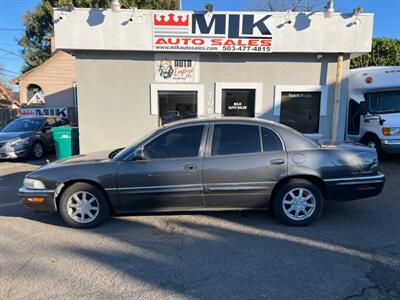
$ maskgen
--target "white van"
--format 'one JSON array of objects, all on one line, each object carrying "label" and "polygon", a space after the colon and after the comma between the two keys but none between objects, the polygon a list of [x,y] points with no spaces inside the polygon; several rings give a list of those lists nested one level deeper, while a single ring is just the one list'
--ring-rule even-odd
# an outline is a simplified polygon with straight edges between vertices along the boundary
[{"label": "white van", "polygon": [[391,153],[400,153],[400,66],[396,67],[371,67],[355,69],[350,71],[349,86],[349,97],[346,139],[350,141],[363,143],[372,147],[376,148],[379,155],[384,152]]}]

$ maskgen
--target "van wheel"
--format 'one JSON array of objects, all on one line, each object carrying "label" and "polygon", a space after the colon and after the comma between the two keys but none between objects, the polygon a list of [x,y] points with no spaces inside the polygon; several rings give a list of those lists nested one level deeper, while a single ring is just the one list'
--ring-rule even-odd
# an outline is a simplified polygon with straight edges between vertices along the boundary
[{"label": "van wheel", "polygon": [[283,223],[292,226],[306,226],[314,222],[321,214],[323,210],[323,197],[319,188],[309,181],[302,179],[291,179],[287,184],[283,185],[277,193],[275,198],[273,199],[272,208],[277,218]]},{"label": "van wheel", "polygon": [[62,195],[59,204],[59,210],[63,219],[69,226],[77,228],[88,228],[97,226],[105,222],[109,217],[111,211],[109,203],[104,194],[101,190],[94,186],[86,183],[76,183],[67,188]]},{"label": "van wheel", "polygon": [[383,158],[383,150],[382,150],[380,141],[378,137],[372,135],[367,137],[366,137],[363,143],[369,147],[370,147],[376,150],[379,160]]}]

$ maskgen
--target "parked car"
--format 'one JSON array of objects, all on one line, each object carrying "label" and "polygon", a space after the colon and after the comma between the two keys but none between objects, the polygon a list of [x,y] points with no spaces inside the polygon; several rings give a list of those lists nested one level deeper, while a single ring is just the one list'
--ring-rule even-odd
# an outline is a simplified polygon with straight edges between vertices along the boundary
[{"label": "parked car", "polygon": [[271,207],[280,221],[286,224],[300,226],[310,224],[320,216],[327,201],[345,201],[378,195],[384,186],[385,176],[378,172],[377,152],[368,146],[350,144],[321,146],[291,128],[269,121],[247,118],[222,118],[218,119],[189,119],[167,124],[120,152],[102,153],[82,155],[49,164],[27,175],[19,192],[24,203],[36,211],[59,212],[66,223],[73,227],[90,227],[98,225],[107,220],[111,213],[122,214],[138,212],[210,210],[261,210]]},{"label": "parked car", "polygon": [[46,151],[54,150],[54,142],[52,137],[51,128],[57,126],[67,125],[69,123],[68,119],[56,116],[41,116],[39,117],[22,117],[15,119],[0,130],[0,159],[13,159],[25,157],[31,157],[35,159],[39,159],[42,158]]}]

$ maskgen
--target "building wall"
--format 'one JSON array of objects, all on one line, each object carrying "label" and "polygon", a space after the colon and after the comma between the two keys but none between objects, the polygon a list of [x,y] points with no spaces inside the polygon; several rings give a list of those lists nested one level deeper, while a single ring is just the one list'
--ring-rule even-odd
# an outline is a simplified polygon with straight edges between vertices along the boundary
[{"label": "building wall", "polygon": [[[79,51],[75,52],[77,60],[77,81],[79,82],[78,95],[80,134],[80,145],[82,153],[126,146],[159,125],[158,116],[152,115],[150,102],[151,86],[155,79],[154,54],[149,52],[124,52]],[[219,82],[248,83],[262,83],[262,111],[258,116],[272,120],[279,121],[279,117],[274,115],[274,94],[276,85],[320,85],[328,87],[328,96],[327,115],[320,118],[321,138],[331,139],[336,73],[337,54],[327,54],[318,60],[316,54],[280,54],[260,55],[238,54],[200,54],[200,78],[198,84],[204,87],[204,111],[207,115],[210,101],[215,103],[215,84]],[[344,77],[340,109],[339,139],[343,139],[345,124],[347,80],[349,65],[349,57],[345,56]]]},{"label": "building wall", "polygon": [[30,84],[35,84],[41,87],[45,94],[46,107],[72,107],[74,104],[74,92],[73,85],[76,80],[76,66],[75,58],[71,55],[62,51],[57,51],[53,57],[24,76],[24,74],[19,81],[20,91],[20,100],[21,104],[27,103],[29,101],[28,96],[27,89]]}]

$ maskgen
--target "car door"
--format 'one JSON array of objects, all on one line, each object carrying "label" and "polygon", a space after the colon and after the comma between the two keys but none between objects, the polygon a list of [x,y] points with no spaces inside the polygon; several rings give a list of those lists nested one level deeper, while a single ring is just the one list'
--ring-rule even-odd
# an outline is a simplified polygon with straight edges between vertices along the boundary
[{"label": "car door", "polygon": [[185,125],[163,131],[143,146],[144,160],[135,160],[129,159],[121,163],[118,170],[117,181],[120,204],[123,210],[130,211],[155,211],[204,208],[202,180],[202,168],[205,143],[207,136],[208,124]]},{"label": "car door", "polygon": [[47,117],[44,125],[42,129],[42,135],[45,145],[46,149],[54,149],[55,145],[54,140],[52,135],[52,131],[51,129],[56,126],[57,123],[55,118],[53,117]]},{"label": "car door", "polygon": [[287,175],[287,155],[282,140],[272,129],[252,124],[234,123],[216,123],[211,126],[208,140],[207,149],[203,165],[203,179],[205,203],[207,208],[262,208],[267,206],[273,188],[278,181]]}]

